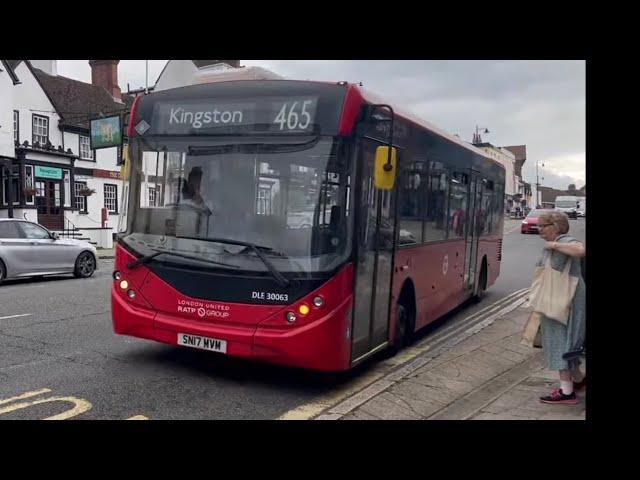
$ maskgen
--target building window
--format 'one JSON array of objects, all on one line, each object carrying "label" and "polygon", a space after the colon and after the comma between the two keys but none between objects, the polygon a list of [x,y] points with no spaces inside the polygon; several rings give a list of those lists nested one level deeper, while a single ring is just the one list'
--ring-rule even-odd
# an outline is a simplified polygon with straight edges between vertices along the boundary
[{"label": "building window", "polygon": [[36,115],[34,113],[33,118],[32,142],[34,145],[37,141],[42,147],[48,142],[49,138],[49,119],[48,117]]},{"label": "building window", "polygon": [[93,160],[94,158],[90,143],[90,138],[86,136],[79,136],[79,153],[81,159],[89,160]]},{"label": "building window", "polygon": [[88,213],[87,208],[87,197],[80,192],[87,187],[87,182],[74,182],[74,192],[76,207],[80,213]]},{"label": "building window", "polygon": [[5,176],[4,176],[2,181],[3,191],[3,204],[7,205],[9,202],[8,194],[9,184],[10,179],[11,181],[13,204],[15,205],[19,204],[19,176],[17,166],[11,166],[12,174],[11,179],[6,176],[7,170],[4,171]]},{"label": "building window", "polygon": [[149,206],[156,206],[156,188],[154,187],[148,187],[149,199]]},{"label": "building window", "polygon": [[110,213],[118,214],[117,207],[117,185],[109,184],[104,184],[104,205]]},{"label": "building window", "polygon": [[15,110],[13,112],[13,120],[14,138],[14,142],[19,142],[19,111]]},{"label": "building window", "polygon": [[35,204],[34,197],[35,189],[34,184],[33,165],[25,165],[25,196],[26,204],[31,205]]}]

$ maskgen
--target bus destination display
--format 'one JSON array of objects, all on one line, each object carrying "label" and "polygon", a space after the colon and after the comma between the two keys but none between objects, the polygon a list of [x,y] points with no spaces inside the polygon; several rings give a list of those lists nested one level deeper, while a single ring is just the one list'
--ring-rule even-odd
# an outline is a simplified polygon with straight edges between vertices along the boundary
[{"label": "bus destination display", "polygon": [[163,135],[212,134],[223,131],[286,133],[300,133],[312,131],[314,124],[317,105],[317,97],[305,97],[303,98],[286,98],[250,100],[240,100],[236,102],[222,101],[218,102],[210,101],[158,103],[154,107],[151,133]]}]

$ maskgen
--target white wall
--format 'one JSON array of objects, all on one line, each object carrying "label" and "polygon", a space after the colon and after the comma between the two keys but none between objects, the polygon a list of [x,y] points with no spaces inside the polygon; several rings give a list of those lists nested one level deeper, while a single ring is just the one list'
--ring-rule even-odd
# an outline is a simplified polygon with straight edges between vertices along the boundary
[{"label": "white wall", "polygon": [[58,127],[60,117],[55,111],[54,107],[40,86],[37,80],[28,68],[25,62],[21,62],[15,70],[15,71],[22,84],[15,85],[14,90],[13,108],[20,112],[20,123],[19,134],[21,143],[27,140],[31,146],[32,140],[32,114],[36,114],[45,116],[49,118],[49,141],[56,147],[62,144],[62,133]]},{"label": "white wall", "polygon": [[505,168],[505,195],[514,196],[517,192],[517,178],[515,174],[515,155],[508,150],[501,148],[483,146],[481,148],[493,158],[500,162]]},{"label": "white wall", "polygon": [[162,72],[155,85],[154,91],[164,90],[192,84],[194,75],[198,70],[191,60],[170,60]]},{"label": "white wall", "polygon": [[2,63],[0,63],[0,67],[3,71],[0,74],[0,155],[15,158],[15,153],[13,135],[13,95],[14,87],[12,79]]}]

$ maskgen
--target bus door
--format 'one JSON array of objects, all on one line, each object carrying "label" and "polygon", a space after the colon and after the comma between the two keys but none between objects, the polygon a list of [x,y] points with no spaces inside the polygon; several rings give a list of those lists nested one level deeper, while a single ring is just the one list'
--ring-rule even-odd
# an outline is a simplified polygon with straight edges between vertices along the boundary
[{"label": "bus door", "polygon": [[377,348],[384,347],[388,338],[388,324],[392,277],[393,241],[395,226],[395,189],[386,191],[375,188],[374,179],[375,152],[377,147],[386,144],[365,137],[360,143],[358,163],[360,171],[357,176],[358,180],[356,191],[356,268],[354,309],[352,327],[352,351],[351,362],[355,361]]},{"label": "bus door", "polygon": [[469,292],[473,292],[475,287],[478,246],[479,236],[484,227],[483,222],[484,217],[482,210],[482,205],[483,185],[482,180],[477,173],[472,173],[470,180],[469,193],[469,207],[468,205],[469,218],[467,218],[467,227],[465,251],[464,283],[465,289]]}]

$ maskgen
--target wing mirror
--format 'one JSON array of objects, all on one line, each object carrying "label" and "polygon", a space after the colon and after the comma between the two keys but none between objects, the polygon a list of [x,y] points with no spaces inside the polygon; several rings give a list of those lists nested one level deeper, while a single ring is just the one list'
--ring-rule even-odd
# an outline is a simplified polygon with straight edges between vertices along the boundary
[{"label": "wing mirror", "polygon": [[54,232],[51,232],[51,238],[54,240],[58,240],[60,238],[58,233]]}]

